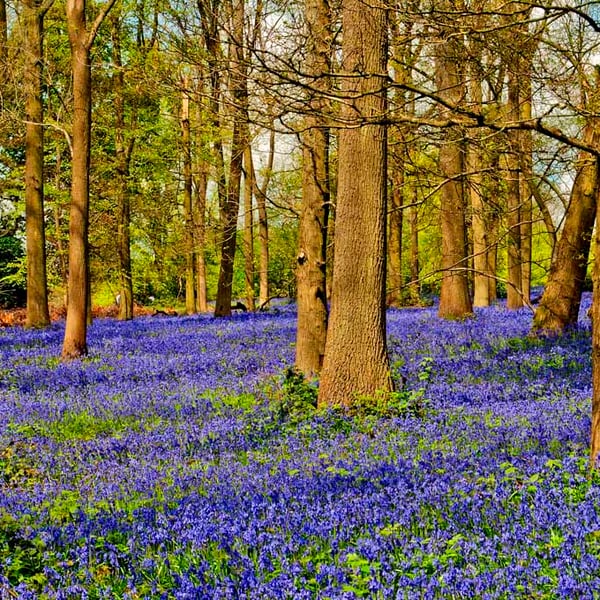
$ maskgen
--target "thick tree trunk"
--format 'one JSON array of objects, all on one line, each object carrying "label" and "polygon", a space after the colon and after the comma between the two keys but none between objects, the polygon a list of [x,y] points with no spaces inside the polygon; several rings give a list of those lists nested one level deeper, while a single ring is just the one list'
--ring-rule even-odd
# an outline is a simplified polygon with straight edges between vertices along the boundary
[{"label": "thick tree trunk", "polygon": [[[574,182],[561,236],[558,243],[542,298],[534,317],[532,331],[540,333],[560,334],[567,328],[577,324],[582,291],[587,271],[588,259],[598,202],[600,198],[600,182],[595,158],[583,152],[580,154],[576,177]],[[586,143],[600,147],[600,119],[589,117],[584,138]]]},{"label": "thick tree trunk", "polygon": [[[465,157],[463,137],[461,130],[454,126],[447,129],[439,151],[439,163],[441,174],[444,179],[441,190],[442,269],[443,270],[438,314],[444,318],[463,318],[473,313],[468,283],[468,260],[465,216],[467,204],[465,196],[464,176],[465,172]],[[439,95],[452,106],[458,106],[464,99],[464,84],[460,70],[460,58],[462,48],[457,40],[444,34],[438,44],[436,60],[436,83]]]},{"label": "thick tree trunk", "polygon": [[191,144],[190,111],[189,106],[190,100],[187,76],[182,79],[182,91],[180,120],[182,135],[183,189],[184,242],[185,272],[185,298],[186,314],[190,315],[196,313],[196,304],[195,293],[196,289],[195,274],[194,222],[193,217],[192,153]]},{"label": "thick tree trunk", "polygon": [[112,24],[113,52],[113,59],[115,66],[115,71],[112,78],[114,97],[115,119],[115,151],[116,173],[117,217],[117,252],[119,260],[119,284],[120,288],[119,305],[119,320],[129,320],[133,318],[133,290],[130,235],[131,207],[129,191],[129,167],[130,159],[133,148],[133,138],[128,145],[125,141],[125,95],[121,53],[120,20],[115,18]]},{"label": "thick tree trunk", "polygon": [[42,82],[43,47],[43,15],[37,0],[28,0],[24,3],[25,47],[26,68],[24,74],[26,123],[25,190],[26,220],[27,286],[27,307],[26,326],[31,327],[46,327],[50,322],[48,302],[45,240],[44,197],[44,140],[43,117]]},{"label": "thick tree trunk", "polygon": [[342,73],[349,74],[342,83],[347,100],[343,103],[341,117],[346,126],[339,133],[339,177],[336,216],[336,242],[332,286],[332,303],[318,399],[319,405],[351,406],[361,396],[373,397],[379,394],[387,395],[393,388],[386,345],[385,292],[386,252],[386,126],[380,122],[386,115],[387,27],[386,7],[354,0],[345,0],[342,7],[343,55]]},{"label": "thick tree trunk", "polygon": [[328,312],[326,292],[326,256],[327,224],[329,212],[329,132],[327,126],[327,103],[322,96],[329,88],[329,80],[326,76],[330,69],[330,15],[328,2],[323,0],[306,0],[305,11],[308,29],[308,51],[307,69],[313,80],[311,94],[302,142],[303,159],[302,168],[302,207],[299,226],[299,242],[296,269],[297,297],[298,311],[295,366],[308,377],[316,375],[321,370],[325,349]]}]

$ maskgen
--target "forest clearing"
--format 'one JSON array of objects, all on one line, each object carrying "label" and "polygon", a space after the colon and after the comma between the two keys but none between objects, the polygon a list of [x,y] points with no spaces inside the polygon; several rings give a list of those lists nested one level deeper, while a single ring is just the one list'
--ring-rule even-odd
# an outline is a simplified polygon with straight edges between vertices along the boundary
[{"label": "forest clearing", "polygon": [[268,313],[243,313],[224,320],[205,315],[95,320],[89,332],[89,356],[76,362],[59,360],[64,321],[43,330],[0,328],[0,597],[4,598],[536,598],[593,599],[600,588],[600,480],[588,476],[591,382],[589,295],[584,296],[579,327],[553,340],[530,337],[531,311],[508,311],[503,304],[477,310],[474,318],[451,322],[438,317],[435,308],[387,310],[391,376],[406,383],[387,403],[362,398],[360,412],[314,408],[315,390],[292,375],[296,305],[280,303]]}]

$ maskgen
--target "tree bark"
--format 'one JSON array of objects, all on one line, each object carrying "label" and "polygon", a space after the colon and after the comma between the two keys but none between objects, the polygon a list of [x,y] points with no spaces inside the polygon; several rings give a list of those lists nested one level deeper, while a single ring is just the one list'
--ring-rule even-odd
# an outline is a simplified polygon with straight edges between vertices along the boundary
[{"label": "tree bark", "polygon": [[[592,326],[592,375],[593,382],[592,405],[592,416],[590,440],[590,466],[595,469],[599,466],[598,462],[600,450],[600,228],[596,227],[595,232],[593,283]],[[600,181],[600,161],[597,156],[594,161],[596,172],[596,182]],[[596,201],[596,222],[600,224],[600,202]]]},{"label": "tree bark", "polygon": [[414,192],[413,206],[410,207],[408,214],[410,237],[410,280],[409,287],[410,301],[413,306],[419,305],[421,301],[420,294],[420,280],[419,241],[419,209],[416,204],[417,200],[416,189]]},{"label": "tree bark", "polygon": [[[532,333],[561,334],[569,327],[577,324],[582,291],[587,271],[589,253],[598,203],[600,199],[600,183],[596,161],[589,153],[580,152],[576,177],[574,182],[561,236],[558,243],[542,298],[534,316]],[[584,138],[587,143],[600,147],[600,117],[589,117],[586,126]]]},{"label": "tree bark", "polygon": [[69,264],[67,314],[62,351],[62,358],[66,360],[78,358],[87,354],[87,323],[89,300],[89,260],[88,253],[89,177],[91,125],[91,100],[92,88],[90,50],[100,25],[116,0],[108,0],[88,31],[86,21],[85,0],[66,0],[66,12],[71,54],[73,85],[72,166],[72,174],[69,237]]},{"label": "tree bark", "polygon": [[388,251],[389,261],[386,305],[398,307],[402,305],[403,277],[403,250],[402,243],[404,218],[403,220],[404,168],[404,160],[396,153],[392,152],[393,160],[393,165],[391,177],[391,205],[389,213],[389,246]]},{"label": "tree bark", "polygon": [[[446,130],[439,152],[439,165],[443,180],[441,192],[442,270],[443,268],[438,315],[444,318],[463,318],[473,313],[468,283],[468,254],[466,244],[467,239],[465,218],[466,206],[464,179],[465,167],[465,155],[462,131],[455,125]],[[464,83],[460,69],[460,59],[462,47],[458,40],[444,32],[438,43],[436,62],[436,85],[440,96],[451,106],[458,106],[464,101]]]},{"label": "tree bark", "polygon": [[50,322],[48,302],[45,238],[44,200],[44,135],[43,122],[44,116],[42,92],[43,36],[43,15],[39,0],[25,0],[24,5],[25,47],[26,66],[24,75],[26,124],[25,189],[26,221],[27,287],[27,305],[26,326],[31,327],[46,327]]},{"label": "tree bark", "polygon": [[339,133],[339,177],[336,216],[336,245],[333,270],[331,311],[318,398],[319,406],[351,406],[360,397],[374,397],[379,394],[386,395],[393,389],[386,344],[385,282],[386,264],[386,126],[381,122],[386,114],[387,42],[387,14],[385,6],[353,0],[344,0],[342,7],[343,48],[342,73],[346,75],[341,85],[346,100],[342,103],[341,119],[346,126]]},{"label": "tree bark", "polygon": [[233,30],[231,40],[232,44],[230,58],[232,95],[234,104],[233,109],[234,117],[232,145],[227,194],[222,213],[222,233],[221,258],[214,315],[218,317],[231,316],[231,307],[237,227],[240,201],[240,193],[244,150],[248,142],[244,133],[247,127],[246,119],[247,113],[247,77],[243,46],[244,40],[244,0],[234,0],[233,13]]},{"label": "tree bark", "polygon": [[327,0],[305,0],[305,12],[308,30],[308,47],[307,70],[312,80],[312,87],[302,140],[302,206],[299,225],[299,241],[296,267],[297,301],[298,311],[295,366],[308,377],[314,376],[321,370],[325,349],[328,312],[326,292],[326,260],[327,226],[329,211],[329,131],[327,125],[327,103],[322,95],[329,89],[330,53],[330,10]]},{"label": "tree bark", "polygon": [[196,303],[195,294],[196,290],[195,269],[194,229],[193,212],[193,194],[192,159],[190,116],[190,109],[189,80],[185,76],[182,81],[181,104],[180,120],[182,136],[181,140],[182,148],[183,176],[183,200],[184,234],[185,280],[185,298],[186,314],[190,315],[196,313]]},{"label": "tree bark", "polygon": [[244,173],[244,263],[246,295],[246,301],[248,310],[255,311],[254,279],[254,236],[253,193],[254,187],[253,183],[252,154],[251,144],[247,144],[244,153],[244,164],[245,168]]}]

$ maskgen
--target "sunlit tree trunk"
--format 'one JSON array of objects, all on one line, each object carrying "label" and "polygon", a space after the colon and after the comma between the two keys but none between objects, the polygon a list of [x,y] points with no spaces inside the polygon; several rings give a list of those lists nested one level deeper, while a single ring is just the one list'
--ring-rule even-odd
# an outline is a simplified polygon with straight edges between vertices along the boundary
[{"label": "sunlit tree trunk", "polygon": [[244,256],[246,296],[246,301],[248,310],[255,310],[254,277],[254,226],[253,189],[254,191],[253,179],[254,175],[252,167],[252,150],[249,143],[244,150]]},{"label": "sunlit tree trunk", "polygon": [[302,204],[299,227],[299,239],[296,272],[298,313],[295,363],[297,368],[308,376],[313,376],[321,370],[325,348],[328,312],[326,292],[326,255],[327,223],[329,212],[329,170],[328,165],[329,133],[327,125],[327,103],[323,97],[329,86],[330,18],[328,2],[323,0],[306,0],[305,11],[308,30],[308,50],[307,69],[312,78],[312,90],[302,138]]},{"label": "sunlit tree trunk", "polygon": [[191,131],[190,122],[190,105],[189,79],[185,76],[182,81],[182,90],[180,119],[182,136],[181,140],[182,148],[183,178],[183,201],[184,235],[185,279],[185,299],[186,313],[190,315],[196,313],[196,306],[195,293],[196,289],[195,274],[194,222],[193,217],[193,190],[192,167]]},{"label": "sunlit tree trunk", "polygon": [[[442,242],[442,279],[438,314],[445,318],[462,318],[473,313],[468,283],[468,268],[465,213],[467,207],[464,184],[465,162],[465,151],[462,131],[456,125],[446,129],[439,151],[439,165],[443,180],[440,197]],[[463,47],[460,41],[445,32],[437,43],[436,68],[436,84],[439,95],[451,106],[459,106],[464,100],[464,83],[461,72],[460,63]]]},{"label": "sunlit tree trunk", "polygon": [[50,322],[48,303],[45,239],[44,200],[44,136],[43,121],[44,117],[42,91],[43,39],[43,15],[39,0],[24,0],[25,52],[26,65],[24,73],[26,123],[25,188],[26,223],[27,283],[27,309],[26,324],[30,327],[46,327]]},{"label": "sunlit tree trunk", "polygon": [[[576,177],[574,182],[561,236],[558,242],[548,278],[540,304],[535,313],[532,330],[538,332],[557,334],[564,332],[566,328],[577,324],[582,291],[587,271],[589,253],[598,203],[600,199],[600,181],[596,159],[588,153],[580,152]],[[584,139],[588,144],[600,148],[600,117],[589,117],[585,130]]]},{"label": "sunlit tree trunk", "polygon": [[386,344],[385,291],[386,256],[386,125],[381,122],[386,113],[387,43],[387,7],[355,0],[344,0],[342,7],[342,73],[349,75],[342,80],[342,92],[345,98],[341,111],[341,118],[346,127],[339,132],[339,168],[331,310],[318,399],[320,406],[340,405],[349,407],[361,396],[387,395],[393,388]]},{"label": "sunlit tree trunk", "polygon": [[72,168],[71,198],[69,232],[69,264],[67,314],[62,352],[63,359],[74,359],[87,354],[87,323],[89,300],[89,288],[88,235],[90,140],[91,132],[91,96],[92,90],[90,50],[99,27],[116,0],[107,0],[88,32],[86,20],[85,0],[66,0],[66,13],[71,53],[73,85]]},{"label": "sunlit tree trunk", "polygon": [[[194,221],[194,239],[196,263],[195,267],[196,273],[196,294],[197,310],[200,312],[208,312],[207,279],[205,256],[206,232],[206,209],[208,178],[208,165],[206,164],[204,156],[208,155],[208,149],[203,141],[199,141],[205,151],[199,153],[201,157],[197,166],[194,178],[195,182],[195,200],[193,205]],[[198,103],[198,109],[200,112],[200,103]]]}]

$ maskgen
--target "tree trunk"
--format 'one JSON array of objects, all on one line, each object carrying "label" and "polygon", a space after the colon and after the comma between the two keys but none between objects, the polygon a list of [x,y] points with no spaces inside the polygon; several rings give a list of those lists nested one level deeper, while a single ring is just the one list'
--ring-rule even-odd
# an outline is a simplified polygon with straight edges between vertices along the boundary
[{"label": "tree trunk", "polygon": [[183,181],[183,200],[184,234],[185,280],[185,298],[186,314],[190,315],[196,313],[196,304],[195,293],[196,289],[195,274],[194,222],[193,217],[193,195],[191,134],[190,123],[190,111],[189,107],[190,99],[188,87],[189,83],[188,78],[184,77],[182,81],[181,111],[180,118],[182,137]]},{"label": "tree trunk", "polygon": [[8,53],[8,25],[6,7],[6,0],[0,0],[0,72],[1,76],[6,73]]},{"label": "tree trunk", "polygon": [[89,32],[86,25],[85,0],[66,0],[67,23],[71,53],[73,88],[72,161],[72,176],[69,233],[69,261],[67,314],[62,352],[63,360],[74,359],[87,354],[87,324],[89,301],[89,272],[88,239],[90,141],[91,133],[91,96],[92,90],[90,50],[99,26],[116,0],[108,0],[94,22]]},{"label": "tree trunk", "polygon": [[269,145],[269,152],[267,165],[261,186],[259,187],[257,183],[254,167],[252,169],[254,174],[253,179],[255,188],[258,216],[259,258],[259,307],[263,307],[269,302],[269,281],[268,277],[269,265],[269,242],[268,219],[266,202],[268,189],[273,167],[275,147],[275,131],[273,127],[270,132]]},{"label": "tree trunk", "polygon": [[117,252],[119,260],[119,280],[120,290],[118,319],[123,320],[129,320],[133,318],[133,290],[130,233],[131,207],[129,189],[129,169],[130,159],[133,148],[133,137],[129,145],[125,143],[125,102],[124,79],[122,64],[121,51],[120,20],[116,18],[112,22],[113,58],[115,70],[112,79],[114,96],[115,124],[116,193],[117,197]]},{"label": "tree trunk", "polygon": [[205,218],[206,206],[207,182],[207,173],[203,167],[196,177],[196,199],[193,206],[194,212],[194,234],[196,253],[196,292],[197,308],[199,312],[208,312],[206,265],[204,253],[206,238],[206,222]]},{"label": "tree trunk", "polygon": [[253,192],[254,187],[253,183],[252,154],[252,150],[249,143],[244,150],[244,163],[245,167],[244,176],[244,252],[246,300],[248,310],[255,311],[254,279],[254,243]]},{"label": "tree trunk", "polygon": [[[561,236],[559,240],[541,301],[534,317],[532,331],[540,333],[559,334],[564,332],[566,328],[577,324],[582,291],[587,271],[589,251],[596,216],[597,204],[600,198],[600,182],[595,158],[584,152],[580,152],[576,178],[574,182]],[[600,119],[589,116],[584,137],[586,143],[600,147]]]},{"label": "tree trunk", "polygon": [[42,82],[43,44],[43,17],[38,0],[25,0],[24,5],[25,43],[26,66],[24,75],[26,124],[25,189],[26,221],[27,285],[27,307],[26,326],[31,327],[46,327],[50,322],[48,303],[46,260],[44,206],[44,144]]},{"label": "tree trunk", "polygon": [[329,132],[327,126],[327,103],[323,96],[329,87],[328,75],[330,68],[330,15],[328,2],[323,0],[306,0],[305,11],[308,30],[308,47],[307,70],[312,79],[312,88],[305,124],[305,131],[302,137],[302,206],[299,225],[299,239],[296,272],[298,316],[297,325],[295,366],[308,377],[314,376],[321,370],[325,349],[328,312],[326,292],[326,258],[327,224],[329,212]]},{"label": "tree trunk", "polygon": [[421,301],[420,294],[420,280],[419,243],[419,210],[417,204],[417,195],[415,189],[413,201],[413,205],[410,208],[408,214],[410,233],[410,282],[409,287],[410,301],[413,306],[419,305]]},{"label": "tree trunk", "polygon": [[[465,155],[462,131],[455,125],[446,130],[439,152],[439,165],[443,180],[441,192],[442,270],[443,268],[438,316],[445,318],[463,318],[473,313],[468,283],[468,267],[465,218],[466,206],[464,179],[465,167]],[[461,43],[444,33],[438,44],[436,60],[436,83],[439,95],[451,106],[459,106],[464,99],[464,84],[460,70]]]},{"label": "tree trunk", "polygon": [[350,75],[342,80],[342,89],[347,100],[342,104],[341,119],[346,126],[339,133],[339,177],[336,216],[336,242],[332,286],[332,303],[318,401],[320,406],[351,406],[360,397],[374,397],[379,394],[386,396],[393,389],[386,344],[385,281],[386,265],[386,126],[382,122],[386,112],[387,41],[387,7],[354,0],[344,0],[342,7],[343,53],[342,73]]},{"label": "tree trunk", "polygon": [[[590,442],[590,466],[597,469],[600,450],[600,324],[600,228],[596,227],[594,251],[593,290],[592,317],[592,360],[593,382],[592,407],[592,416]],[[596,181],[600,181],[600,160],[595,157]],[[600,224],[600,202],[596,201],[596,222]]]},{"label": "tree trunk", "polygon": [[214,313],[215,317],[231,316],[231,307],[237,227],[240,199],[240,192],[244,151],[248,141],[244,133],[247,128],[247,78],[243,47],[244,37],[244,0],[234,0],[233,13],[233,30],[231,40],[231,84],[232,88],[234,121],[228,187],[226,199],[222,214],[223,223],[222,231],[221,261],[218,281],[216,303]]},{"label": "tree trunk", "polygon": [[402,306],[403,278],[403,256],[402,252],[403,224],[404,164],[403,158],[392,152],[393,160],[393,171],[391,175],[392,184],[391,189],[391,205],[389,213],[389,263],[387,281],[387,306]]}]

